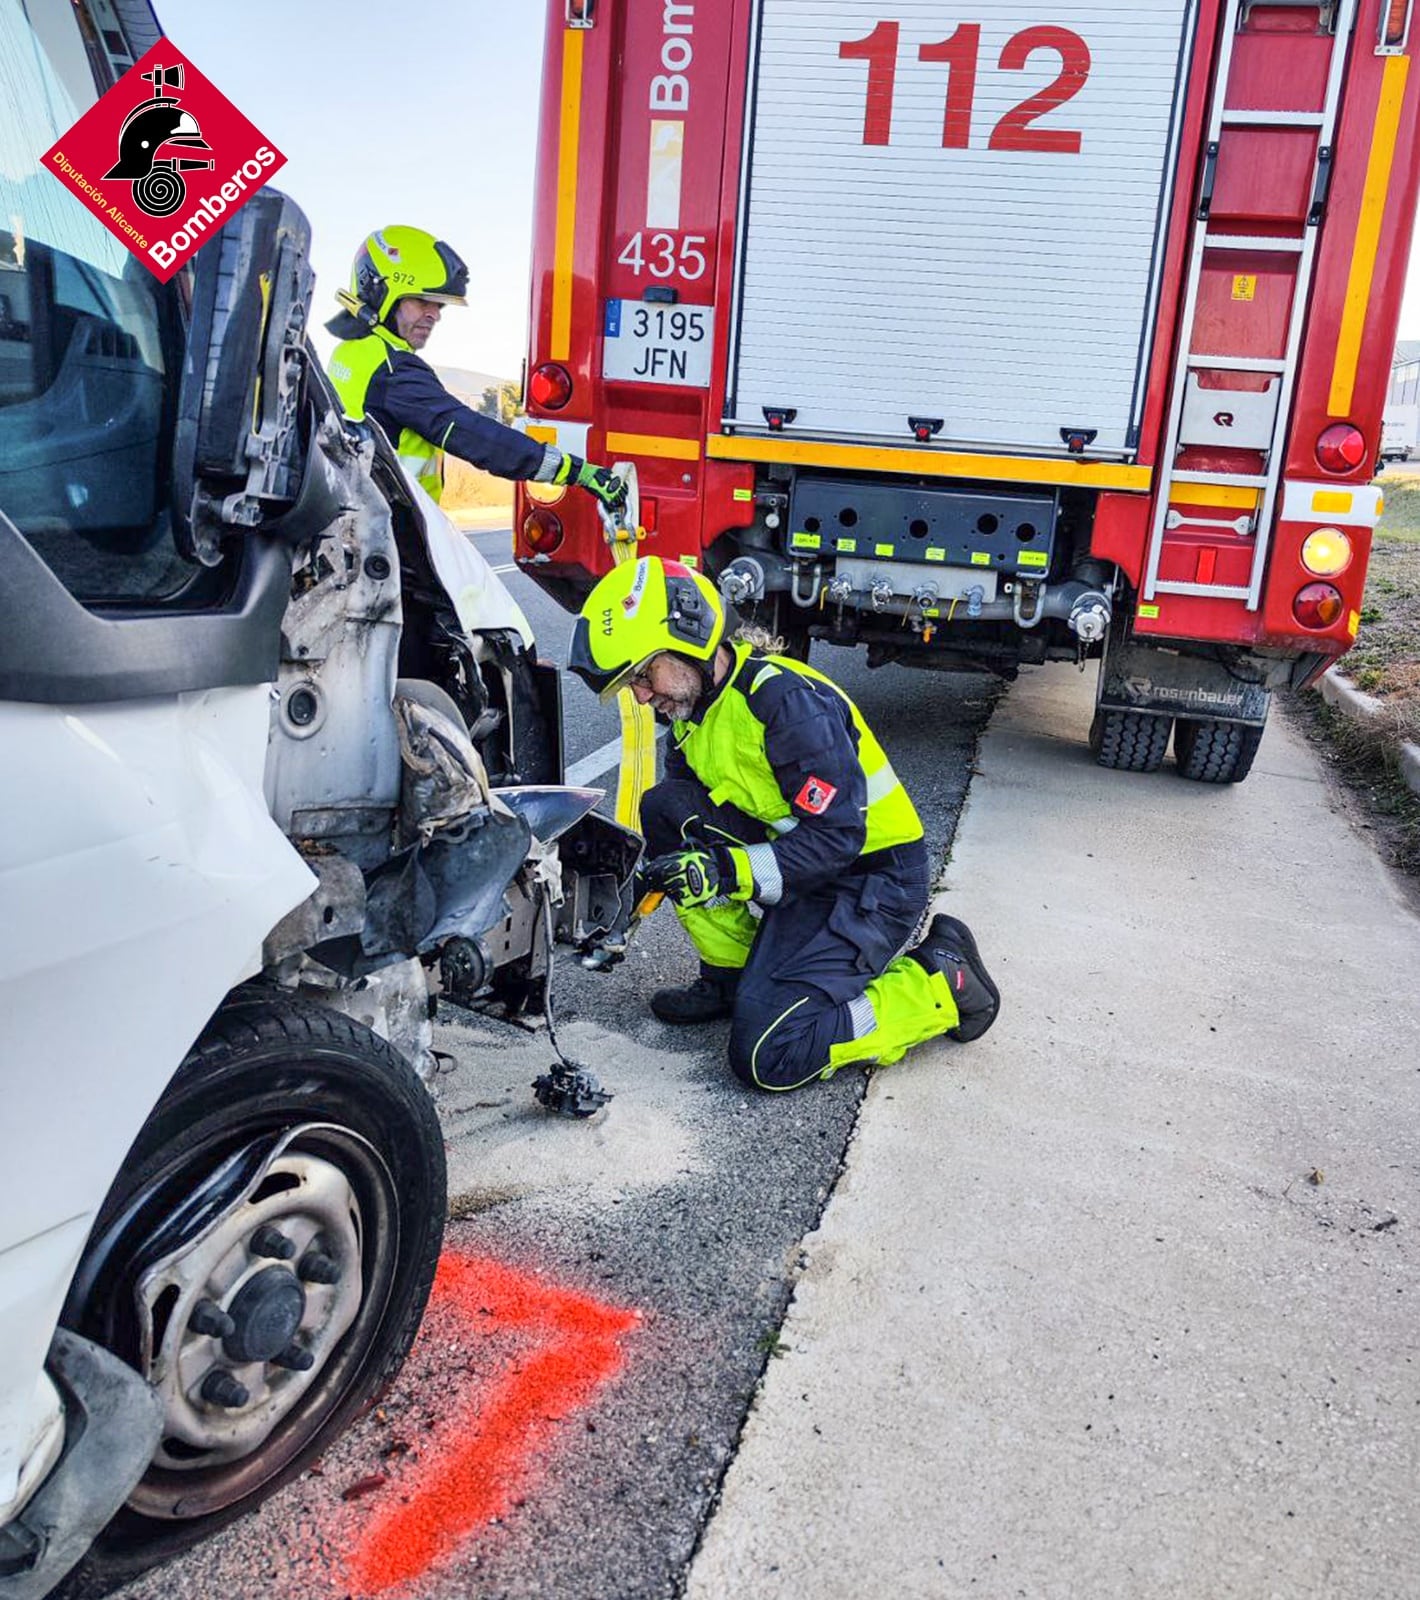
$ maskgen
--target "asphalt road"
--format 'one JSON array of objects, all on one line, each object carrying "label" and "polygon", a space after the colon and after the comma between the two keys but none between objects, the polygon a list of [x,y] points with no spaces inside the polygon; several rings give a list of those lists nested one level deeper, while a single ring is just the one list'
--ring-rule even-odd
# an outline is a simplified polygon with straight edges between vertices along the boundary
[{"label": "asphalt road", "polygon": [[[560,1042],[616,1092],[609,1110],[589,1124],[551,1120],[533,1104],[529,1081],[551,1061],[545,1037],[474,1016],[447,1020],[437,1043],[455,1059],[439,1090],[450,1155],[452,1216],[443,1277],[410,1364],[384,1406],[350,1432],[320,1465],[243,1522],[122,1593],[135,1600],[172,1596],[350,1596],[380,1593],[399,1578],[402,1596],[650,1600],[677,1595],[762,1372],[775,1354],[796,1260],[840,1173],[865,1083],[855,1068],[795,1096],[748,1097],[723,1065],[723,1025],[675,1031],[653,1020],[643,1003],[651,988],[693,977],[694,963],[670,911],[648,919],[627,962],[611,975],[588,974],[564,957],[557,992]],[[815,646],[814,661],[852,692],[918,804],[938,867],[944,863],[995,689],[979,677],[864,668],[860,655]],[[566,766],[586,782],[618,730],[616,715],[573,680],[564,680]],[[471,535],[522,603],[545,655],[563,660],[571,620],[512,566],[506,529]]]}]

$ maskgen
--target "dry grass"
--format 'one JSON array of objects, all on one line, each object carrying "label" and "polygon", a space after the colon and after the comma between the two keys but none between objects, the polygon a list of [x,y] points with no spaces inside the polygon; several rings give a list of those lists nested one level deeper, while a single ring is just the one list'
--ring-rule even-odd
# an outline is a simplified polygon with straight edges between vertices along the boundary
[{"label": "dry grass", "polygon": [[1317,693],[1285,696],[1288,707],[1351,797],[1353,814],[1368,831],[1382,857],[1400,871],[1420,877],[1420,798],[1407,785],[1398,767],[1399,741],[1377,726],[1356,723],[1325,704]]},{"label": "dry grass", "polygon": [[1369,568],[1358,645],[1342,660],[1341,669],[1360,689],[1379,698],[1395,716],[1395,734],[1420,743],[1420,478],[1388,477],[1383,482],[1387,508],[1377,533]]},{"label": "dry grass", "polygon": [[445,456],[445,487],[441,503],[444,509],[453,511],[480,508],[506,507],[510,515],[513,503],[513,486],[510,481],[496,477],[450,455]]},{"label": "dry grass", "polygon": [[1420,876],[1420,799],[1401,777],[1398,760],[1402,740],[1420,743],[1420,477],[1401,470],[1382,477],[1386,509],[1374,543],[1363,604],[1362,625],[1356,647],[1341,660],[1340,668],[1358,687],[1381,701],[1383,711],[1372,723],[1357,723],[1330,708],[1315,694],[1288,697],[1295,714],[1342,782],[1383,857],[1402,871]]}]

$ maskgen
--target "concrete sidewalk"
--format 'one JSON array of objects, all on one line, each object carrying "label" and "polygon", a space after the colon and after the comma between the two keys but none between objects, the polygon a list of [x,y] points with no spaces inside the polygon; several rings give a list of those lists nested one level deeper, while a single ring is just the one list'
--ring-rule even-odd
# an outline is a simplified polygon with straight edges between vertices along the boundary
[{"label": "concrete sidewalk", "polygon": [[1371,1599],[1420,1595],[1420,1194],[1420,923],[1394,881],[1333,807],[1315,759],[1296,733],[1275,718],[1248,782],[1224,789],[1094,768],[1084,748],[1092,681],[1062,666],[1021,679],[1004,701],[987,736],[950,867],[948,904],[971,923],[1005,995],[1001,1022],[973,1047],[931,1046],[873,1081],[843,1177],[806,1251],[807,1267],[688,1584],[688,1600],[1058,1596],[1070,1600],[1255,1597]]}]

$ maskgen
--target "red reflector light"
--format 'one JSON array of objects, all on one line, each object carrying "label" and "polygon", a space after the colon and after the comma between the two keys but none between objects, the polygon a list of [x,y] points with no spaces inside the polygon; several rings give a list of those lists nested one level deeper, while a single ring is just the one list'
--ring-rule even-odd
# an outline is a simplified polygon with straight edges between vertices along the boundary
[{"label": "red reflector light", "polygon": [[1299,591],[1293,602],[1294,615],[1299,624],[1308,629],[1320,631],[1328,629],[1335,625],[1343,615],[1345,604],[1341,593],[1331,584],[1318,582],[1309,584]]},{"label": "red reflector light", "polygon": [[1337,423],[1326,428],[1317,439],[1316,456],[1324,470],[1335,473],[1349,473],[1362,464],[1366,457],[1366,441],[1361,431],[1353,425],[1346,423]]},{"label": "red reflector light", "polygon": [[563,544],[564,532],[560,519],[552,512],[544,507],[532,509],[525,517],[522,526],[522,533],[525,544],[536,554],[550,555]]},{"label": "red reflector light", "polygon": [[565,368],[555,363],[545,363],[532,370],[529,381],[529,396],[531,403],[543,410],[559,410],[566,406],[572,395],[573,387],[571,377]]}]

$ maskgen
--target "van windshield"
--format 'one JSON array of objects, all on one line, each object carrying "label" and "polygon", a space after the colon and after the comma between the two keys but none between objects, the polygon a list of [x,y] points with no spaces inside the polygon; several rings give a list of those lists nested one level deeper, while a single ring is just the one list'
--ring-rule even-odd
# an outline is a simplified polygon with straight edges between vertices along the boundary
[{"label": "van windshield", "polygon": [[185,328],[179,277],[166,287],[123,247],[69,190],[43,169],[42,156],[97,98],[79,6],[26,7],[21,0],[0,0],[0,507],[77,598],[87,602],[151,603],[177,596],[196,570],[175,548],[170,507],[173,418]]}]

